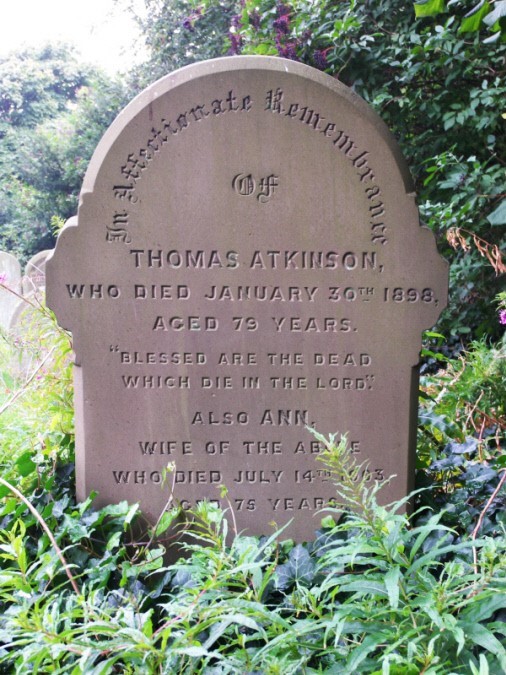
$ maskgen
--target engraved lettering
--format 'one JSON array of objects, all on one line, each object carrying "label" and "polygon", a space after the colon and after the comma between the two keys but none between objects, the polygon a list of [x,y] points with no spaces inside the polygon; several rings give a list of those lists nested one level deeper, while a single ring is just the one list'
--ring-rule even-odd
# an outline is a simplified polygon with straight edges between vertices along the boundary
[{"label": "engraved lettering", "polygon": [[179,316],[171,316],[169,317],[157,316],[154,321],[152,328],[153,331],[199,331],[217,331],[219,326],[218,319],[214,317],[209,317],[187,316],[183,317]]},{"label": "engraved lettering", "polygon": [[331,137],[334,131],[335,131],[336,125],[333,123],[327,123],[327,124],[323,130],[319,133],[321,133],[326,137]]},{"label": "engraved lettering", "polygon": [[325,118],[320,115],[313,110],[308,109],[308,107],[303,107],[301,110],[300,121],[304,122],[309,126],[316,130],[319,130],[319,125]]},{"label": "engraved lettering", "polygon": [[129,389],[190,389],[190,378],[187,376],[172,376],[150,375],[136,376],[128,375],[122,375],[121,378],[124,388]]},{"label": "engraved lettering", "polygon": [[332,270],[343,268],[348,271],[358,269],[368,270],[377,268],[377,253],[373,251],[365,251],[361,252],[347,251],[341,253],[337,251],[275,250],[262,251],[256,250],[252,255],[249,266],[252,269],[277,269],[294,270],[325,269]]},{"label": "engraved lettering", "polygon": [[232,187],[236,193],[242,196],[248,196],[252,195],[255,191],[256,187],[256,183],[254,179],[251,174],[237,174],[232,181]]},{"label": "engraved lettering", "polygon": [[333,141],[333,145],[337,147],[342,150],[345,155],[350,155],[353,149],[356,149],[356,145],[347,134],[343,131],[338,131],[336,139]]},{"label": "engraved lettering", "polygon": [[206,111],[204,105],[198,105],[192,108],[191,108],[188,114],[192,115],[194,121],[199,122],[208,117],[210,113]]},{"label": "engraved lettering", "polygon": [[157,352],[119,351],[120,361],[123,364],[138,365],[203,365],[207,363],[207,358],[205,354],[201,352],[194,353],[188,352]]},{"label": "engraved lettering", "polygon": [[270,377],[270,381],[273,388],[278,389],[307,389],[307,378],[303,377]]},{"label": "engraved lettering", "polygon": [[308,426],[309,424],[308,410],[280,410],[274,411],[267,409],[261,414],[260,425],[265,426]]},{"label": "engraved lettering", "polygon": [[229,354],[225,353],[221,353],[218,360],[218,365],[237,366],[257,366],[257,356],[255,352],[241,353],[233,352]]},{"label": "engraved lettering", "polygon": [[135,203],[139,200],[135,194],[135,187],[132,183],[127,185],[113,185],[113,193],[116,198],[122,200],[126,200],[132,203]]},{"label": "engraved lettering", "polygon": [[100,284],[66,284],[67,291],[70,298],[75,299],[84,299],[85,297],[94,300],[107,298],[116,299],[121,296],[121,291],[119,287],[113,284],[108,285]]},{"label": "engraved lettering", "polygon": [[206,453],[211,455],[220,454],[224,454],[230,450],[230,441],[224,441],[214,442],[210,441],[206,443],[205,448]]},{"label": "engraved lettering", "polygon": [[241,301],[239,302],[254,300],[262,302],[273,302],[277,301],[282,302],[314,302],[319,287],[302,287],[290,286],[285,289],[278,286],[239,286],[235,287],[225,286],[211,286],[209,292],[204,294],[204,298],[208,300],[223,301]]},{"label": "engraved lettering", "polygon": [[246,451],[246,454],[250,455],[253,454],[257,455],[272,454],[282,454],[281,441],[243,441],[242,445]]},{"label": "engraved lettering", "polygon": [[171,455],[176,452],[180,451],[182,455],[192,454],[192,446],[191,441],[173,441],[164,440],[160,441],[139,441],[139,446],[142,455]]},{"label": "engraved lettering", "polygon": [[282,104],[283,96],[283,91],[279,87],[275,90],[270,90],[267,92],[265,110],[269,110],[275,113],[280,114],[284,112],[284,108]]},{"label": "engraved lettering", "polygon": [[236,413],[229,412],[217,413],[213,412],[203,413],[198,411],[194,413],[191,423],[193,425],[202,425],[207,424],[212,426],[221,425],[228,426],[237,425],[244,426],[249,423],[249,417],[248,413],[243,411]]},{"label": "engraved lettering", "polygon": [[236,100],[237,100],[233,93],[232,89],[228,94],[226,101],[227,102],[229,107],[229,111],[234,112],[238,110],[239,110],[239,106],[236,104]]},{"label": "engraved lettering", "polygon": [[204,389],[233,389],[232,378],[228,376],[217,376],[212,378],[207,376],[201,377],[201,387]]},{"label": "engraved lettering", "polygon": [[212,111],[214,115],[218,115],[226,112],[226,110],[223,106],[223,100],[219,99],[216,99],[211,102],[212,107]]},{"label": "engraved lettering", "polygon": [[148,286],[141,284],[135,284],[133,297],[136,299],[164,300],[165,299],[182,299],[187,300],[190,296],[190,290],[188,286],[183,284],[175,286],[163,284],[159,285],[152,285]]},{"label": "engraved lettering", "polygon": [[274,470],[267,471],[261,470],[239,470],[236,477],[232,481],[238,484],[246,483],[261,484],[280,483],[283,473],[282,469],[278,471]]},{"label": "engraved lettering", "polygon": [[194,484],[198,485],[205,484],[212,484],[216,485],[222,483],[222,473],[218,470],[189,470],[187,471],[177,470],[174,475],[174,480],[175,484]]},{"label": "engraved lettering", "polygon": [[277,333],[284,331],[295,332],[334,333],[351,331],[351,321],[345,318],[339,319],[332,317],[326,317],[322,319],[313,317],[306,319],[299,317],[271,317]]},{"label": "engraved lettering", "polygon": [[210,269],[217,268],[236,269],[239,265],[239,254],[233,250],[222,252],[214,249],[210,251],[196,250],[189,249],[182,251],[173,249],[168,251],[148,249],[130,249],[129,253],[133,256],[135,268],[157,268],[161,269],[168,268],[177,269],[181,268],[188,269]]},{"label": "engraved lettering", "polygon": [[257,196],[257,200],[261,203],[265,203],[269,201],[276,189],[279,185],[279,177],[273,174],[261,179],[260,186],[260,191]]}]

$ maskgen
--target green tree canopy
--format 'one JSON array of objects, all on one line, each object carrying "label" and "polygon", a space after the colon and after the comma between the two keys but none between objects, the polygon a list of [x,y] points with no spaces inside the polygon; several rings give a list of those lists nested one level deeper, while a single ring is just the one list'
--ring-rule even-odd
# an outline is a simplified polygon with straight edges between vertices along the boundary
[{"label": "green tree canopy", "polygon": [[66,108],[67,103],[75,98],[80,88],[90,81],[93,71],[79,62],[71,49],[63,45],[48,45],[42,48],[22,50],[0,59],[0,138],[12,127],[32,128],[45,119],[53,117]]},{"label": "green tree canopy", "polygon": [[138,81],[142,87],[175,70],[191,63],[221,56],[228,50],[227,39],[229,25],[236,10],[237,0],[217,0],[211,3],[199,3],[192,0],[144,0],[145,11],[142,15],[134,14],[142,32],[149,55],[148,61],[137,69]]},{"label": "green tree canopy", "polygon": [[14,53],[0,62],[0,248],[14,252],[24,259],[38,250],[52,246],[54,241],[50,225],[53,216],[65,219],[76,213],[78,195],[86,167],[101,136],[128,98],[124,84],[107,77],[93,67],[80,63],[72,50],[64,46],[48,46],[40,49]]}]

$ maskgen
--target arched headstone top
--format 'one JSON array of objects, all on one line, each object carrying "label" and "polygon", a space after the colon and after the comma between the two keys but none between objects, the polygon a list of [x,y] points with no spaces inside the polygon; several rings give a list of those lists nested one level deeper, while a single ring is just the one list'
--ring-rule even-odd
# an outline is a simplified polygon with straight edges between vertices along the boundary
[{"label": "arched headstone top", "polygon": [[422,330],[434,324],[446,302],[447,268],[437,252],[432,232],[420,226],[410,176],[395,140],[377,115],[353,92],[325,74],[298,63],[270,57],[230,57],[193,65],[171,74],[148,87],[117,118],[97,148],[86,175],[77,220],[63,230],[47,267],[47,297],[61,324],[73,333],[76,358],[79,495],[96,488],[106,501],[118,497],[140,499],[147,513],[155,518],[164,501],[158,479],[167,460],[177,462],[175,497],[192,506],[201,497],[217,497],[216,484],[225,483],[241,511],[239,525],[260,533],[271,519],[281,524],[296,515],[292,536],[308,538],[317,505],[329,500],[327,477],[314,466],[317,447],[307,440],[306,423],[323,432],[348,431],[360,459],[371,459],[376,479],[399,473],[388,496],[403,496],[411,483],[416,417],[416,371]]},{"label": "arched headstone top", "polygon": [[52,255],[53,251],[52,249],[48,249],[40,251],[30,258],[25,267],[23,282],[23,290],[24,296],[34,292],[45,288],[45,267],[47,259]]},{"label": "arched headstone top", "polygon": [[[294,80],[299,79],[316,87],[320,86],[337,94],[341,100],[341,104],[347,105],[353,116],[357,114],[373,127],[375,135],[388,146],[397,166],[397,170],[405,185],[405,191],[409,193],[413,190],[411,175],[395,139],[383,121],[377,114],[359,95],[336,79],[299,62],[276,57],[254,56],[236,56],[219,58],[189,65],[167,75],[154,82],[132,100],[118,116],[102,138],[91,160],[83,182],[82,192],[92,192],[97,177],[105,157],[123,132],[135,123],[136,117],[147,110],[149,115],[152,104],[166,96],[177,96],[177,90],[189,84],[194,87],[200,79],[221,78],[223,74],[239,73],[244,72],[246,77],[265,77],[266,73],[289,75]],[[200,114],[203,121],[205,112],[197,109],[195,114],[190,110],[190,121],[196,122]],[[293,119],[297,117],[293,110],[287,116]],[[311,122],[309,110],[306,114],[306,121]],[[324,131],[322,120],[319,131]]]}]

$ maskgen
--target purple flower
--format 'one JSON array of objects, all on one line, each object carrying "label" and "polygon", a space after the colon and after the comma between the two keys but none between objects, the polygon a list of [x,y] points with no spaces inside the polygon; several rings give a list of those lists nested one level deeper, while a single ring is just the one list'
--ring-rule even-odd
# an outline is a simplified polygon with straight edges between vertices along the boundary
[{"label": "purple flower", "polygon": [[506,325],[506,309],[501,309],[499,312],[499,323],[502,325]]},{"label": "purple flower", "polygon": [[252,27],[257,31],[260,27],[260,15],[257,10],[254,10],[249,16],[249,22]]},{"label": "purple flower", "polygon": [[184,28],[189,31],[192,32],[194,31],[194,25],[191,17],[186,17],[182,23],[183,27]]},{"label": "purple flower", "polygon": [[291,11],[291,7],[281,2],[279,2],[276,7],[278,14],[278,16],[289,15]]},{"label": "purple flower", "polygon": [[231,44],[231,46],[229,50],[229,54],[236,55],[239,53],[242,42],[242,39],[240,35],[236,33],[229,33],[229,37]]},{"label": "purple flower", "polygon": [[298,59],[296,51],[296,44],[293,42],[288,42],[284,45],[277,41],[276,46],[278,50],[279,55],[285,58],[297,61]]},{"label": "purple flower", "polygon": [[241,23],[241,16],[237,14],[238,15],[234,15],[231,20],[231,26],[235,28],[235,29],[239,28],[239,27]]},{"label": "purple flower", "polygon": [[325,50],[315,50],[313,54],[313,59],[316,67],[322,70],[326,69],[328,65],[327,58],[328,49]]},{"label": "purple flower", "polygon": [[285,14],[274,20],[273,24],[274,28],[282,34],[287,34],[289,31],[290,20],[289,15]]},{"label": "purple flower", "polygon": [[183,20],[182,24],[185,29],[191,32],[194,32],[194,27],[196,22],[202,14],[202,8],[198,7],[195,11]]}]

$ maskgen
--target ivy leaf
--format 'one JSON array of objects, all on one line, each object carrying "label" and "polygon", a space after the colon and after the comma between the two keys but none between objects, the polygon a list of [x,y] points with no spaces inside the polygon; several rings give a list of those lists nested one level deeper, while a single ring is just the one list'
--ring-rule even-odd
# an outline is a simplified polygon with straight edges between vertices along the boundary
[{"label": "ivy leaf", "polygon": [[305,547],[299,544],[290,551],[288,562],[278,567],[275,574],[276,586],[279,590],[283,590],[294,583],[305,584],[307,585],[311,583],[315,574],[315,564]]},{"label": "ivy leaf", "polygon": [[496,0],[494,5],[494,9],[484,18],[484,22],[489,26],[492,26],[502,18],[506,17],[506,0]]},{"label": "ivy leaf", "polygon": [[186,588],[193,588],[199,585],[198,583],[193,577],[191,570],[185,568],[181,568],[177,570],[177,571],[172,580],[171,584],[173,589]]},{"label": "ivy leaf", "polygon": [[494,467],[497,467],[502,468],[506,467],[506,455],[501,455],[503,456],[496,457],[493,461],[492,463]]},{"label": "ivy leaf", "polygon": [[445,10],[445,4],[444,0],[426,0],[426,2],[414,4],[415,14],[416,18],[428,17],[437,15]]},{"label": "ivy leaf", "polygon": [[471,437],[467,437],[463,443],[451,442],[445,446],[444,451],[449,457],[453,454],[476,454],[478,447],[478,440]]},{"label": "ivy leaf", "polygon": [[459,29],[459,32],[474,32],[479,30],[483,19],[488,13],[490,9],[490,5],[489,2],[481,2],[472,9],[464,18]]},{"label": "ivy leaf", "polygon": [[495,226],[500,225],[506,224],[506,199],[503,199],[497,208],[491,213],[487,217],[487,219],[491,225]]},{"label": "ivy leaf", "polygon": [[172,509],[169,511],[164,512],[158,523],[156,527],[155,536],[159,536],[165,532],[173,523],[179,514],[179,509]]},{"label": "ivy leaf", "polygon": [[121,545],[121,539],[122,533],[118,531],[119,532],[114,532],[108,539],[106,549],[107,551],[111,551],[117,548]]},{"label": "ivy leaf", "polygon": [[294,571],[295,578],[300,581],[301,580],[311,581],[314,575],[314,570],[315,564],[311,559],[309,554],[306,548],[299,544],[290,552],[289,557],[291,563]]},{"label": "ivy leaf", "polygon": [[26,477],[36,469],[36,465],[33,461],[31,452],[27,452],[22,455],[17,459],[16,464],[17,467],[21,476]]}]

